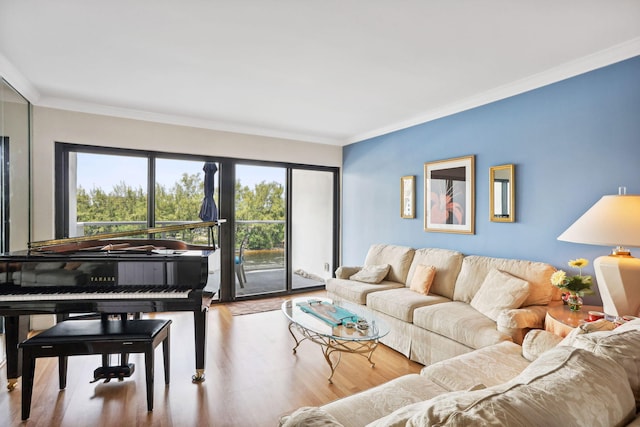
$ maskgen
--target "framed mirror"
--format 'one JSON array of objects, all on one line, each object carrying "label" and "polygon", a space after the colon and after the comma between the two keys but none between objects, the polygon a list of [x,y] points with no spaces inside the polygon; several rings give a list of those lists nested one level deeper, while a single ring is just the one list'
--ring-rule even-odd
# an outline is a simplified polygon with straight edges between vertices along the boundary
[{"label": "framed mirror", "polygon": [[494,166],[490,168],[490,220],[494,222],[515,222],[515,165],[509,164],[507,165]]}]

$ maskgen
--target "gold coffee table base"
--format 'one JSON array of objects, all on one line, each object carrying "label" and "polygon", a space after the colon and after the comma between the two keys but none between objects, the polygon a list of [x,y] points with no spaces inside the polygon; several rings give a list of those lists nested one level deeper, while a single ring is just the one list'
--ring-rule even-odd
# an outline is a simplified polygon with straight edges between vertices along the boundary
[{"label": "gold coffee table base", "polygon": [[[342,353],[358,354],[366,358],[372,368],[376,365],[371,359],[373,353],[378,345],[378,339],[358,340],[359,341],[349,340],[340,340],[333,337],[329,337],[316,333],[293,322],[289,322],[289,331],[296,343],[292,351],[295,355],[299,344],[308,339],[321,347],[324,356],[331,370],[331,374],[328,379],[329,383],[333,384],[332,379],[336,369],[340,362]],[[330,357],[334,352],[338,352],[338,358],[334,365]],[[297,338],[293,331],[294,327],[303,336],[302,340]]]}]

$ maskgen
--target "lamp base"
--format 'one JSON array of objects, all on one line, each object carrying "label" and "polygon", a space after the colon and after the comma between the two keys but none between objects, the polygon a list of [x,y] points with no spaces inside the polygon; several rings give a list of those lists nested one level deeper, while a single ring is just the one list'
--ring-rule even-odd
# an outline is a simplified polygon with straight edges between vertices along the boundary
[{"label": "lamp base", "polygon": [[601,256],[594,260],[594,268],[600,294],[603,304],[603,311],[610,316],[620,317],[626,315],[639,316],[640,312],[640,259],[627,255],[611,255],[607,256]]}]

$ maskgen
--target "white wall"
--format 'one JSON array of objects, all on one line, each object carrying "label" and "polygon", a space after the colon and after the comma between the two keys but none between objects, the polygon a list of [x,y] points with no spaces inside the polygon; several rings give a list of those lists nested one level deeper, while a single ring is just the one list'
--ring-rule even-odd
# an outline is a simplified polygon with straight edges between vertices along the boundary
[{"label": "white wall", "polygon": [[46,240],[54,237],[54,142],[61,142],[110,147],[152,150],[162,152],[204,155],[340,167],[342,162],[342,148],[338,146],[304,142],[195,128],[90,114],[40,107],[33,107],[33,231],[32,240]]},{"label": "white wall", "polygon": [[[293,188],[292,195],[293,199],[292,248],[292,267],[294,272],[299,269],[309,273],[326,279],[330,278],[336,266],[333,265],[333,180],[333,174],[326,172],[295,170],[293,176]],[[325,263],[329,265],[325,271]]]}]

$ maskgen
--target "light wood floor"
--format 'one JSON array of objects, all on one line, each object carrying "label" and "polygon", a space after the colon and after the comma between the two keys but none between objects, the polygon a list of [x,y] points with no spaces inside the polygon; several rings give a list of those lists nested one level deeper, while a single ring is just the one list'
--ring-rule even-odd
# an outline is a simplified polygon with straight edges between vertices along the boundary
[{"label": "light wood floor", "polygon": [[67,387],[62,391],[58,390],[57,359],[37,359],[31,418],[21,423],[21,385],[12,392],[5,391],[6,372],[3,367],[0,376],[0,426],[176,426],[277,426],[279,417],[299,407],[320,405],[374,386],[405,374],[419,372],[422,366],[408,360],[400,354],[384,346],[378,348],[372,357],[377,366],[371,368],[364,357],[344,354],[331,384],[327,382],[329,370],[319,347],[310,341],[302,343],[296,355],[292,354],[293,340],[289,333],[286,319],[279,310],[233,317],[225,305],[214,305],[210,310],[208,320],[206,381],[195,385],[190,381],[195,367],[192,318],[191,313],[159,313],[156,317],[173,319],[171,341],[171,384],[164,386],[160,345],[156,351],[154,411],[147,413],[143,355],[132,355],[130,360],[136,364],[136,372],[123,382],[89,383],[93,376],[93,370],[100,365],[100,356],[76,356],[69,359]]}]

